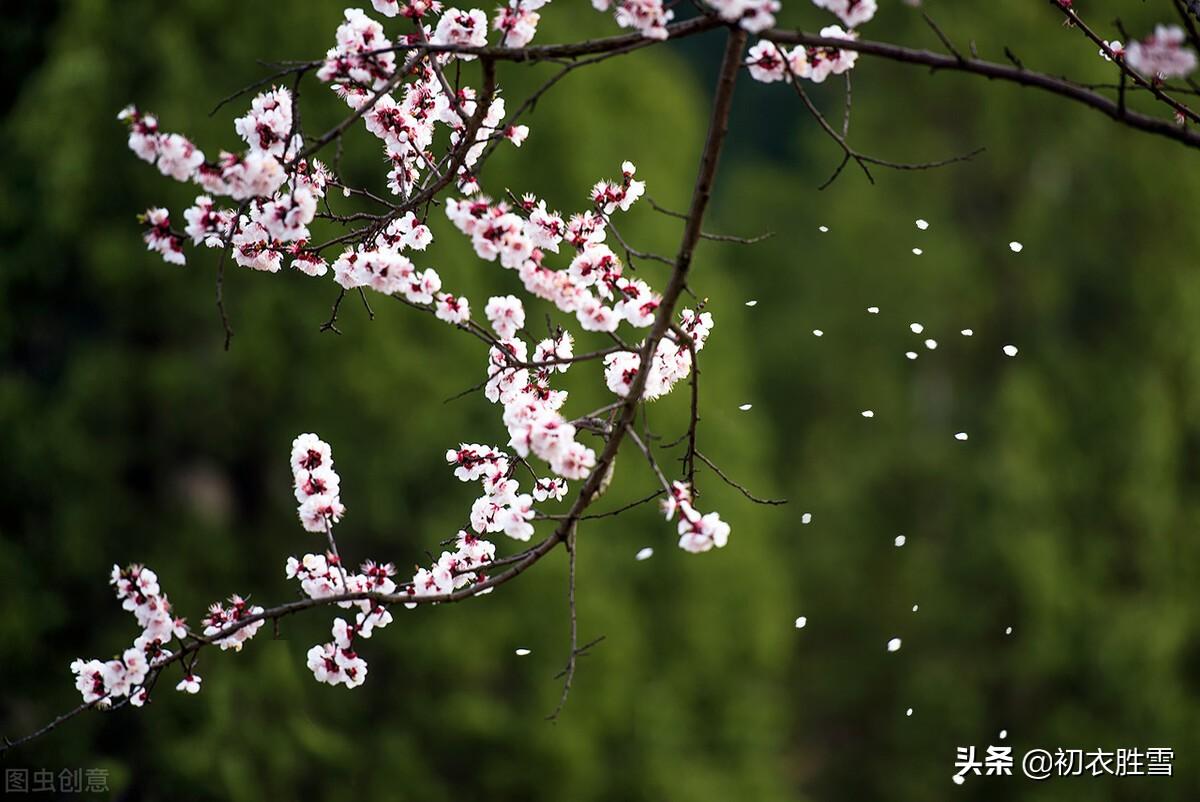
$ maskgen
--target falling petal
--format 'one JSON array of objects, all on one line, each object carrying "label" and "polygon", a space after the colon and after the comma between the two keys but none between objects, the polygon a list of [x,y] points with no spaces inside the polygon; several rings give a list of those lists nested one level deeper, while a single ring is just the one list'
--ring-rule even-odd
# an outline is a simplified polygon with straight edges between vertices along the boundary
[{"label": "falling petal", "polygon": [[913,713],[913,708],[909,707],[906,711],[906,715],[907,717],[911,717]]},{"label": "falling petal", "polygon": [[795,628],[802,629],[806,626],[807,622],[807,618],[804,616],[799,616],[795,621]]},{"label": "falling petal", "polygon": [[898,535],[894,540],[894,545],[899,548],[904,546],[906,542],[906,537],[903,535]]},{"label": "falling petal", "polygon": [[874,411],[869,409],[867,410],[863,410],[861,414],[865,418],[874,418]]},{"label": "falling petal", "polygon": [[813,329],[815,330],[812,330],[813,335],[817,337],[822,337],[824,332],[822,330],[818,329]]},{"label": "falling petal", "polygon": [[912,248],[912,253],[917,256],[919,256],[923,254],[923,250],[920,248]]},{"label": "falling petal", "polygon": [[879,314],[879,307],[875,306],[871,306],[867,308],[867,312],[871,314]]},{"label": "falling petal", "polygon": [[962,775],[954,775],[951,780],[957,785],[961,785],[964,783],[964,779]]},{"label": "falling petal", "polygon": [[915,222],[916,227],[921,230],[925,230],[929,228],[929,223],[923,219],[917,219]]},{"label": "falling petal", "polygon": [[1013,345],[1005,345],[1003,348],[1003,352],[1010,357],[1015,357],[1018,353],[1018,348]]},{"label": "falling petal", "polygon": [[747,403],[739,406],[739,410],[744,411],[748,411],[752,408],[752,404]]},{"label": "falling petal", "polygon": [[1007,730],[1001,730],[999,733],[999,738],[1002,740],[1007,738]]},{"label": "falling petal", "polygon": [[901,647],[902,642],[900,638],[892,638],[887,645],[887,650],[890,652],[894,652],[898,651]]},{"label": "falling petal", "polygon": [[961,330],[962,336],[969,337],[973,336],[973,330],[969,328]]},{"label": "falling petal", "polygon": [[931,350],[935,350],[937,347],[937,341],[933,339],[925,339],[924,343],[927,349]]},{"label": "falling petal", "polygon": [[1015,241],[1009,243],[1010,249],[1015,253],[1020,253],[1023,249],[1022,243]]},{"label": "falling petal", "polygon": [[517,656],[526,656],[530,654],[531,650],[524,648],[519,648],[514,651]]},{"label": "falling petal", "polygon": [[960,441],[964,441],[968,440],[968,434],[965,432],[959,432],[954,435],[955,439]]},{"label": "falling petal", "polygon": [[909,351],[904,354],[910,360],[914,360],[918,358],[918,353],[911,351]]},{"label": "falling petal", "polygon": [[1005,633],[1007,635],[1011,635],[1013,630],[1014,629],[1010,626],[1006,628]]},{"label": "falling petal", "polygon": [[645,547],[638,551],[634,558],[638,561],[643,561],[649,558],[653,555],[653,548]]},{"label": "falling petal", "polygon": [[804,512],[801,517],[801,523],[805,525],[809,524],[812,519],[812,515],[808,512]]},{"label": "falling petal", "polygon": [[750,307],[755,307],[759,301],[755,300],[750,300],[745,303],[745,306]]},{"label": "falling petal", "polygon": [[919,323],[912,323],[909,327],[911,331],[915,334],[921,334],[924,329],[923,325]]},{"label": "falling petal", "polygon": [[918,612],[919,608],[919,605],[915,604],[914,604],[912,608],[912,612]]},{"label": "falling petal", "polygon": [[818,230],[822,233],[826,233],[830,230],[827,226],[822,225],[821,227],[820,225]]}]

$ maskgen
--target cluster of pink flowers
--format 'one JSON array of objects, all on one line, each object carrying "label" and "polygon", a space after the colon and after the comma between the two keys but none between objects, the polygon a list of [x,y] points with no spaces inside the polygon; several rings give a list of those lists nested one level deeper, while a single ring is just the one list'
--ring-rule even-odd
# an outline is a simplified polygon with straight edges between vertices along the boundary
[{"label": "cluster of pink flowers", "polygon": [[[383,88],[396,71],[396,56],[391,42],[384,34],[383,26],[358,9],[347,8],[344,12],[344,21],[336,30],[336,45],[327,51],[324,63],[317,74],[319,80],[331,83],[333,89],[353,107],[360,105],[375,91]],[[388,15],[388,3],[382,10],[376,2],[376,9]]]},{"label": "cluster of pink flowers", "polygon": [[465,11],[455,8],[450,8],[445,10],[441,16],[430,40],[433,44],[457,46],[470,48],[486,46],[487,42],[487,17],[483,11],[476,9]]},{"label": "cluster of pink flowers", "polygon": [[593,7],[598,11],[604,12],[612,9],[617,23],[620,27],[637,30],[646,38],[662,40],[668,38],[669,33],[666,26],[674,17],[673,11],[666,9],[662,0],[592,0]]},{"label": "cluster of pink flowers", "polygon": [[[398,294],[417,305],[431,305],[437,298],[439,317],[450,322],[462,322],[469,318],[469,305],[465,300],[441,293],[441,278],[433,268],[418,270],[403,251],[410,249],[423,251],[433,239],[428,227],[418,221],[414,214],[410,212],[400,218],[392,221],[385,229],[357,248],[347,248],[332,265],[335,281],[345,289],[367,287],[387,295]],[[458,313],[452,316],[449,311],[453,305]],[[456,305],[443,301],[455,301]]]},{"label": "cluster of pink flowers", "polygon": [[151,114],[143,114],[136,106],[128,105],[118,115],[118,120],[126,122],[130,130],[128,142],[130,148],[139,158],[156,165],[162,174],[180,181],[190,180],[205,159],[204,154],[189,139],[179,134],[159,133],[157,118]]},{"label": "cluster of pink flowers", "polygon": [[[255,96],[248,111],[233,126],[248,148],[241,155],[222,151],[215,162],[207,162],[202,151],[183,135],[160,133],[157,118],[130,105],[117,116],[129,126],[129,147],[175,180],[195,182],[206,191],[184,215],[189,223],[185,233],[194,245],[232,248],[233,259],[239,265],[259,271],[278,272],[289,258],[291,267],[314,277],[328,273],[327,261],[309,246],[309,229],[332,176],[322,163],[301,158],[302,138],[296,133],[292,94],[286,88],[276,87]],[[475,89],[468,86],[449,96],[433,65],[472,57],[467,54],[437,53],[414,61],[411,80],[401,84],[402,95],[382,91],[397,84],[396,46],[385,36],[382,25],[357,9],[348,9],[317,75],[355,110],[373,100],[362,124],[382,141],[389,164],[388,187],[406,200],[421,186],[423,175],[440,160],[430,152],[438,122],[450,128],[450,148],[458,147],[477,104]],[[349,251],[335,266],[334,277],[343,287],[370,286],[390,293],[402,288],[416,297],[416,303],[432,303],[441,285],[435,272],[414,273],[405,259],[393,259],[399,227],[427,229],[415,222],[412,215],[394,222],[369,245],[360,246],[361,259]],[[504,124],[505,104],[498,96],[490,102],[456,177],[461,191],[471,194],[479,188],[471,172],[491,139],[503,137],[520,146],[529,132],[525,125]],[[429,39],[432,44],[471,47],[486,44],[487,20],[482,11],[449,9],[443,13]],[[524,0],[500,11],[496,23],[510,46],[521,46],[532,37],[542,0]],[[154,208],[146,213],[146,243],[170,262],[184,265],[183,236],[170,230],[168,211]],[[384,14],[420,17],[441,7],[436,3],[403,5],[389,2],[375,4]],[[439,316],[452,322],[466,321],[468,304],[447,294]],[[245,203],[243,214],[213,206],[215,195]],[[404,36],[400,48],[420,42],[420,35]],[[404,247],[423,248],[410,239]]]},{"label": "cluster of pink flowers", "polygon": [[493,20],[493,28],[504,35],[501,42],[505,47],[519,48],[525,46],[534,38],[540,17],[536,10],[548,4],[550,0],[511,0],[510,4],[499,7]]},{"label": "cluster of pink flowers", "polygon": [[[669,393],[678,382],[688,377],[692,367],[691,353],[686,342],[665,338],[660,341],[653,357],[642,395],[647,400],[655,400]],[[611,391],[620,396],[627,396],[641,367],[641,358],[639,353],[621,351],[607,355],[604,360],[606,384]],[[680,312],[679,328],[691,339],[693,348],[698,352],[703,349],[713,324],[711,313],[685,309]]]},{"label": "cluster of pink flowers", "polygon": [[668,497],[661,503],[664,513],[668,521],[679,515],[678,531],[679,537],[679,547],[691,553],[700,553],[726,546],[730,532],[730,525],[722,520],[717,512],[702,514],[693,507],[693,496],[691,487],[688,483],[677,481],[672,483]]},{"label": "cluster of pink flowers", "polygon": [[[646,327],[652,322],[661,298],[643,280],[624,277],[621,261],[605,243],[609,216],[617,210],[627,211],[644,192],[644,182],[633,179],[636,169],[632,163],[624,162],[621,182],[602,181],[594,185],[591,196],[596,209],[573,215],[567,222],[559,212],[547,210],[545,202],[531,195],[524,196],[515,208],[503,201],[493,204],[487,196],[447,201],[446,214],[458,229],[470,238],[478,256],[517,272],[528,292],[553,303],[561,311],[574,314],[584,331],[614,332],[623,320],[637,327]],[[554,270],[544,263],[547,253],[557,253],[564,241],[575,249],[575,255],[566,270]],[[507,324],[496,329],[503,340],[511,336]],[[504,300],[508,320],[515,314],[510,301]]]},{"label": "cluster of pink flowers", "polygon": [[813,0],[814,5],[832,12],[849,28],[853,28],[872,19],[877,11],[877,5],[876,0]]},{"label": "cluster of pink flowers", "polygon": [[1133,69],[1145,77],[1157,80],[1167,80],[1173,78],[1184,78],[1197,69],[1197,55],[1193,50],[1184,46],[1186,34],[1181,27],[1173,25],[1157,25],[1153,34],[1141,40],[1130,43],[1123,51],[1126,63]]},{"label": "cluster of pink flowers", "polygon": [[[463,530],[458,533],[455,552],[443,551],[432,567],[418,569],[406,591],[412,599],[443,596],[468,586],[483,583],[487,578],[484,571],[495,558],[495,545],[474,533]],[[476,591],[478,595],[489,593],[491,588]],[[417,601],[406,603],[406,607],[416,607]]]},{"label": "cluster of pink flowers", "polygon": [[147,245],[147,249],[159,253],[166,262],[181,265],[186,264],[186,258],[182,250],[182,239],[179,235],[172,231],[168,211],[163,208],[151,208],[146,211],[140,219],[146,227],[142,237]]},{"label": "cluster of pink flowers", "polygon": [[109,661],[76,659],[70,667],[76,679],[75,684],[81,695],[84,703],[107,707],[127,696],[131,705],[142,706],[147,700],[147,691],[143,684],[155,663],[171,656],[172,652],[164,647],[173,638],[183,638],[187,633],[185,621],[172,615],[170,602],[161,591],[156,572],[137,564],[122,569],[114,564],[110,581],[124,609],[133,613],[142,632],[120,656]]},{"label": "cluster of pink flowers", "polygon": [[[840,75],[854,68],[859,54],[853,50],[839,48],[798,46],[789,50],[783,48],[768,40],[761,40],[748,51],[746,63],[752,78],[761,82],[768,83],[785,80],[789,71],[792,76],[820,83],[831,75]],[[821,29],[820,34],[824,38],[853,40],[857,39],[857,33],[833,25]]]},{"label": "cluster of pink flowers", "polygon": [[[357,638],[370,639],[375,629],[383,629],[393,620],[387,606],[369,598],[339,602],[340,608],[357,609],[353,624],[342,618],[336,618],[332,628],[332,641],[314,646],[307,652],[307,664],[318,681],[334,685],[343,684],[349,688],[357,687],[365,681],[368,667],[366,661],[353,649]],[[301,561],[289,557],[286,570],[287,577],[300,579],[302,588],[309,597],[316,599],[348,593],[374,593],[389,596],[398,588],[392,578],[397,573],[393,564],[369,561],[362,564],[359,573],[346,575],[334,554],[318,555],[306,554]]]},{"label": "cluster of pink flowers", "polygon": [[292,445],[290,462],[293,474],[295,496],[299,505],[298,514],[304,528],[309,532],[326,533],[333,523],[337,523],[345,512],[345,508],[340,499],[340,476],[334,471],[330,446],[314,434],[306,433],[295,438]]},{"label": "cluster of pink flowers", "polygon": [[631,207],[645,192],[645,182],[632,178],[636,173],[636,166],[625,160],[622,164],[622,178],[620,184],[604,180],[596,183],[592,190],[592,200],[596,207],[602,210],[603,214],[610,215],[618,208],[623,212],[627,212]]},{"label": "cluster of pink flowers", "polygon": [[474,501],[470,514],[471,529],[477,534],[503,532],[515,540],[528,541],[535,530],[529,522],[533,516],[533,496],[519,492],[519,482],[511,476],[512,463],[508,455],[494,447],[478,444],[463,444],[457,449],[449,449],[446,454],[446,461],[455,467],[455,476],[465,482],[480,481],[484,494]]},{"label": "cluster of pink flowers", "polygon": [[[210,638],[219,634],[228,626],[240,623],[264,612],[264,607],[251,605],[242,597],[236,594],[230,597],[228,608],[219,602],[212,604],[202,622],[205,626],[204,635]],[[243,624],[227,636],[215,641],[223,651],[230,649],[240,651],[244,643],[253,637],[262,626],[262,619]]]},{"label": "cluster of pink flowers", "polygon": [[707,4],[715,10],[724,21],[735,23],[751,33],[757,33],[775,25],[776,19],[774,15],[780,11],[782,5],[776,0],[706,0]]}]

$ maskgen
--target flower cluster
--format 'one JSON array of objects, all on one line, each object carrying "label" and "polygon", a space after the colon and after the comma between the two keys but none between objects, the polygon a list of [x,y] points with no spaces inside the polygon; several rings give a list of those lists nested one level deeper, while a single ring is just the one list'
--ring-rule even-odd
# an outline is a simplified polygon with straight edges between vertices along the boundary
[{"label": "flower cluster", "polygon": [[[654,400],[669,393],[676,383],[689,376],[692,366],[692,357],[686,342],[678,342],[664,338],[659,343],[651,362],[650,371],[646,378],[643,396],[646,400]],[[616,352],[605,356],[605,383],[611,391],[620,396],[627,396],[641,367],[641,354],[630,352]],[[702,350],[713,325],[711,313],[705,312],[697,314],[694,310],[686,309],[681,312],[679,327],[691,340],[692,346],[697,352]]]},{"label": "flower cluster", "polygon": [[[572,216],[566,222],[559,212],[549,210],[544,202],[531,195],[524,196],[515,208],[504,202],[493,203],[485,196],[446,202],[446,213],[455,226],[470,238],[479,258],[499,262],[502,267],[516,270],[528,292],[552,303],[561,311],[574,314],[584,331],[614,332],[623,320],[637,327],[649,327],[661,299],[643,280],[624,277],[621,260],[605,243],[609,216],[618,209],[627,212],[644,191],[644,182],[633,179],[636,169],[632,163],[624,162],[621,182],[598,181],[590,194],[595,208]],[[544,263],[548,253],[558,253],[563,241],[575,249],[575,256],[565,270],[554,270]],[[510,337],[508,325],[496,329],[503,340]],[[509,318],[515,313],[510,301],[504,300]]]},{"label": "flower cluster", "polygon": [[877,5],[876,0],[813,0],[814,5],[832,12],[849,28],[853,28],[872,19],[877,11]]},{"label": "flower cluster", "polygon": [[447,310],[438,316],[450,322],[462,322],[469,318],[469,306],[464,298],[458,300],[457,315],[449,313],[450,303],[442,307],[442,301],[455,300],[452,296],[440,292],[442,285],[440,276],[433,268],[419,270],[404,253],[407,249],[424,250],[432,239],[430,231],[411,212],[389,224],[386,228],[356,248],[346,248],[332,266],[335,281],[345,289],[368,287],[380,293],[401,295],[412,304],[428,305],[438,299],[439,309]]},{"label": "flower cluster", "polygon": [[[336,45],[327,51],[324,63],[316,74],[319,80],[331,83],[333,89],[353,107],[360,105],[375,91],[383,88],[396,71],[396,57],[390,40],[384,35],[383,26],[358,9],[345,9],[343,22],[336,30]],[[387,15],[389,8],[379,9],[377,3],[376,8]]]},{"label": "flower cluster", "polygon": [[776,19],[774,15],[781,10],[781,4],[776,0],[706,0],[707,4],[715,10],[723,20],[732,23],[736,22],[742,28],[752,33],[757,33],[775,25]]},{"label": "flower cluster", "polygon": [[622,165],[622,178],[619,184],[603,180],[596,183],[592,190],[592,200],[596,207],[602,210],[603,214],[610,215],[618,208],[623,212],[629,211],[632,205],[645,193],[645,182],[633,179],[637,169],[630,161],[624,161]]},{"label": "flower cluster", "polygon": [[604,12],[612,9],[617,23],[620,27],[637,30],[646,38],[664,40],[668,37],[669,33],[666,26],[674,17],[673,11],[666,9],[662,0],[592,0],[593,7],[598,11]]},{"label": "flower cluster", "polygon": [[107,707],[127,696],[131,705],[142,706],[147,700],[147,691],[144,684],[151,669],[158,663],[172,654],[165,646],[173,637],[182,638],[187,634],[185,620],[173,617],[169,600],[161,591],[156,572],[137,564],[122,569],[114,564],[110,581],[124,609],[133,613],[142,632],[120,656],[108,661],[76,659],[71,665],[76,687],[80,692],[84,703]]},{"label": "flower cluster", "polygon": [[[314,646],[307,652],[307,663],[317,680],[332,685],[344,684],[348,688],[358,687],[366,680],[367,662],[353,650],[356,638],[370,639],[375,629],[384,629],[393,619],[386,605],[370,598],[339,602],[341,608],[357,609],[353,624],[342,618],[335,619],[332,629],[332,641]],[[307,554],[300,561],[289,557],[286,570],[287,577],[300,579],[302,588],[310,598],[318,599],[345,593],[371,593],[385,596],[393,594],[398,589],[392,578],[397,572],[393,564],[369,561],[362,564],[359,573],[346,575],[334,554],[319,555]]]},{"label": "flower cluster", "polygon": [[[443,551],[432,567],[418,569],[406,591],[412,599],[445,596],[457,590],[485,582],[487,578],[483,571],[495,558],[495,545],[474,533],[463,530],[457,534],[455,552]],[[490,588],[475,591],[479,595],[490,593]],[[416,607],[417,601],[406,602],[406,607]]]},{"label": "flower cluster", "polygon": [[535,35],[540,16],[536,10],[548,4],[549,0],[513,0],[509,4],[499,7],[493,20],[493,29],[503,34],[502,43],[504,47],[520,48],[528,44]]},{"label": "flower cluster", "polygon": [[340,499],[340,478],[334,470],[330,446],[314,434],[308,433],[297,436],[292,445],[290,462],[293,473],[295,497],[299,505],[298,514],[302,524],[307,531],[317,533],[326,533],[331,525],[338,522],[345,512],[345,508]]},{"label": "flower cluster", "polygon": [[262,614],[265,610],[260,606],[253,606],[240,596],[236,595],[230,596],[228,608],[220,603],[213,603],[202,622],[205,626],[204,635],[210,639],[232,625],[239,625],[232,633],[214,642],[223,650],[232,649],[239,652],[244,643],[253,637],[264,623],[262,619],[243,623],[249,618]]},{"label": "flower cluster", "polygon": [[1128,65],[1143,76],[1160,81],[1175,78],[1183,78],[1195,71],[1197,64],[1196,52],[1183,46],[1187,35],[1181,27],[1172,25],[1157,25],[1153,34],[1141,40],[1130,43],[1124,51],[1124,57]]},{"label": "flower cluster", "polygon": [[169,212],[162,208],[150,208],[140,218],[146,227],[143,238],[147,245],[147,249],[158,252],[166,262],[181,265],[185,264],[186,258],[182,250],[182,238],[171,230]]},{"label": "flower cluster", "polygon": [[511,461],[507,454],[490,446],[475,444],[463,444],[457,449],[449,449],[446,454],[446,461],[455,467],[455,476],[464,482],[480,481],[484,492],[473,504],[470,515],[471,529],[478,534],[502,532],[516,540],[528,541],[535,530],[529,522],[533,518],[532,495],[520,493],[519,482],[511,477]]},{"label": "flower cluster", "polygon": [[190,180],[205,160],[204,154],[184,135],[159,133],[157,118],[152,114],[143,114],[136,106],[128,105],[118,115],[118,120],[125,122],[130,130],[128,142],[130,148],[139,158],[156,165],[162,174],[180,181]]},{"label": "flower cluster", "polygon": [[668,497],[662,503],[662,507],[668,521],[679,514],[678,532],[680,536],[679,547],[692,553],[700,553],[725,546],[730,532],[729,524],[721,520],[718,513],[701,514],[692,505],[693,497],[690,485],[684,482],[677,481],[672,483]]},{"label": "flower cluster", "polygon": [[[748,52],[746,63],[752,78],[761,82],[768,83],[785,80],[788,73],[795,77],[807,79],[815,83],[821,83],[831,75],[840,75],[854,68],[859,54],[855,50],[827,47],[807,47],[803,45],[787,50],[768,40],[761,40]],[[853,40],[857,39],[857,33],[833,25],[821,29],[820,34],[823,38]]]}]

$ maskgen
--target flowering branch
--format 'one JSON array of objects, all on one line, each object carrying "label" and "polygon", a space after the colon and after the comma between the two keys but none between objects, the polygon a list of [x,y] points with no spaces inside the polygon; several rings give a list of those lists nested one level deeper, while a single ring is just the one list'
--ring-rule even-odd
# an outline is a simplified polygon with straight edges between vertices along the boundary
[{"label": "flowering branch", "polygon": [[[144,242],[171,264],[186,265],[185,244],[218,249],[217,301],[228,346],[233,331],[223,301],[226,262],[270,274],[289,268],[318,279],[331,273],[340,290],[324,328],[333,330],[346,292],[357,291],[371,316],[367,290],[391,297],[473,337],[487,346],[486,378],[474,388],[500,407],[510,450],[462,442],[445,456],[457,479],[482,487],[462,527],[434,563],[398,583],[394,564],[365,561],[356,570],[345,564],[333,530],[346,513],[330,446],[312,433],[295,438],[290,459],[298,516],[304,529],[325,539],[325,552],[287,558],[286,575],[299,583],[306,598],[266,609],[237,595],[211,606],[197,629],[175,614],[153,571],[140,565],[112,569],[111,585],[142,633],[111,661],[78,659],[70,666],[83,703],[18,741],[3,740],[0,753],[49,732],[86,709],[144,705],[167,667],[180,665],[179,692],[199,693],[198,657],[206,647],[239,651],[264,625],[301,611],[334,606],[350,617],[334,618],[330,642],[312,646],[306,660],[317,681],[354,688],[364,683],[369,666],[357,649],[392,620],[392,608],[456,602],[486,594],[517,577],[562,545],[568,553],[568,652],[555,719],[569,698],[579,659],[600,638],[581,646],[575,596],[580,522],[613,516],[658,498],[685,551],[698,553],[725,546],[731,527],[716,513],[695,508],[697,462],[757,504],[785,503],[753,495],[697,449],[700,404],[698,356],[714,326],[705,301],[682,308],[701,239],[750,244],[760,240],[704,232],[740,68],[761,82],[786,81],[819,126],[844,152],[834,177],[853,159],[871,179],[870,166],[923,170],[972,156],[910,165],[869,156],[849,144],[852,70],[860,54],[1031,86],[1085,104],[1131,127],[1197,147],[1200,135],[1186,125],[1198,117],[1167,93],[1180,94],[1167,80],[1187,77],[1197,66],[1183,29],[1163,26],[1129,47],[1099,39],[1063,0],[1052,0],[1118,69],[1117,99],[1068,79],[1031,71],[1010,53],[1011,66],[965,56],[930,18],[925,18],[950,55],[860,39],[856,28],[875,16],[876,0],[812,0],[841,21],[814,34],[774,28],[779,0],[706,0],[695,17],[678,22],[664,0],[592,0],[631,33],[569,44],[531,45],[546,0],[510,0],[491,21],[501,44],[488,46],[488,17],[478,9],[443,8],[431,0],[371,0],[379,15],[409,17],[416,30],[390,40],[383,25],[358,9],[347,9],[325,59],[290,63],[222,100],[215,109],[290,75],[292,85],[259,92],[234,126],[246,148],[210,159],[185,135],[160,131],[158,118],[131,106],[122,111],[131,150],[166,176],[203,188],[178,231],[165,208],[142,214]],[[646,46],[722,29],[724,49],[691,198],[685,213],[650,206],[683,222],[676,254],[668,257],[636,249],[622,236],[615,215],[629,212],[646,191],[633,162],[623,162],[619,179],[597,181],[588,195],[590,208],[566,217],[530,193],[496,201],[483,193],[484,166],[498,146],[521,147],[530,130],[518,121],[569,72]],[[444,290],[441,275],[412,261],[434,240],[427,217],[437,204],[481,258],[514,272],[528,296],[548,303],[563,316],[540,341],[528,332],[524,301],[516,295],[488,297],[479,323],[468,299]],[[638,413],[688,378],[691,396],[685,432],[667,448],[687,442],[676,480],[664,471],[651,448],[658,435],[633,429]],[[616,456],[627,437],[643,453],[661,488],[607,512],[589,512],[611,482]],[[386,190],[349,186],[339,172],[343,134],[360,125],[381,141],[388,166]],[[563,414],[568,395],[551,381],[573,365],[598,363],[616,400],[581,416]],[[337,125],[313,138],[303,129],[298,101],[301,81],[310,76],[330,87],[351,110]],[[497,77],[501,63],[555,63],[562,67],[509,114]],[[831,75],[846,75],[845,109],[840,132],[824,117],[800,82],[824,82]],[[607,240],[610,233],[632,271],[634,258],[659,262],[671,268],[662,291],[631,275]],[[1126,84],[1164,103],[1177,115],[1174,121],[1127,109]],[[554,521],[554,531],[514,554],[498,557],[494,533],[528,544],[539,521]],[[329,190],[370,201],[372,211],[335,209]],[[318,220],[350,229],[316,244],[310,226]],[[570,482],[581,482],[564,513],[546,513],[535,506],[568,498]],[[572,318],[581,334],[604,342],[576,354]],[[316,159],[332,144],[338,149],[332,169]],[[477,86],[460,67],[479,61]],[[518,467],[529,472],[533,484],[522,493]],[[597,450],[579,441],[580,435],[599,436]],[[760,38],[743,61],[751,32]]]}]

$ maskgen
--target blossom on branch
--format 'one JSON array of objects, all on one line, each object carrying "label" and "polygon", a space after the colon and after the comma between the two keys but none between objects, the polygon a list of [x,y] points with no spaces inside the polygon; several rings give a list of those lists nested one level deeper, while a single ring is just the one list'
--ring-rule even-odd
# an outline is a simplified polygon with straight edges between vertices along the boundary
[{"label": "blossom on branch", "polygon": [[1129,66],[1145,77],[1160,80],[1185,77],[1195,71],[1197,64],[1197,54],[1191,49],[1183,46],[1187,37],[1183,29],[1174,25],[1157,25],[1153,34],[1141,40],[1130,43],[1125,51],[1125,59]]}]

